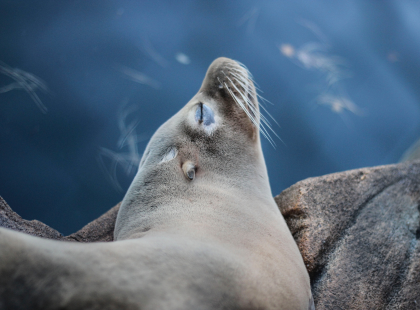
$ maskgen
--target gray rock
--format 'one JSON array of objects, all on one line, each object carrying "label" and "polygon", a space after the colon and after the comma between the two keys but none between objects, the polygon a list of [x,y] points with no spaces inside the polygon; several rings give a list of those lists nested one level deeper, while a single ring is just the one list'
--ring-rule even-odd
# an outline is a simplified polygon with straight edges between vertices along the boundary
[{"label": "gray rock", "polygon": [[97,219],[91,222],[78,231],[66,237],[54,229],[39,221],[35,220],[29,221],[21,218],[18,214],[14,212],[2,197],[0,197],[0,226],[32,235],[45,238],[67,241],[86,242],[106,242],[113,241],[113,235],[116,218],[119,209],[120,203],[115,206]]},{"label": "gray rock", "polygon": [[316,309],[420,309],[420,218],[419,214],[420,196],[420,160],[400,164],[354,170],[303,180],[282,192],[275,199],[299,247],[310,275]]},{"label": "gray rock", "polygon": [[45,238],[54,239],[59,239],[63,238],[63,235],[54,229],[43,223],[37,220],[28,221],[23,219],[16,213],[10,208],[4,199],[0,195],[0,226],[32,235]]}]

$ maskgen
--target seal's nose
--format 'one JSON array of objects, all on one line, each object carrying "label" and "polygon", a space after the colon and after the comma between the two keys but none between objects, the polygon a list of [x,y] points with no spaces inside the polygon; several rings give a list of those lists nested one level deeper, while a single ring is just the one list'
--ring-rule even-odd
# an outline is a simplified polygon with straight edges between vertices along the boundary
[{"label": "seal's nose", "polygon": [[247,116],[256,127],[259,127],[259,108],[256,91],[253,81],[252,75],[244,65],[238,62],[228,58],[221,57],[212,62],[208,70],[200,90],[207,93],[212,97],[217,97],[217,93],[220,93],[224,97],[230,97],[231,101],[239,107]]},{"label": "seal's nose", "polygon": [[255,135],[261,133],[275,147],[275,143],[270,134],[271,132],[278,137],[273,130],[269,121],[266,116],[262,114],[260,108],[275,122],[274,118],[272,118],[264,107],[259,105],[258,98],[263,98],[257,94],[252,75],[246,67],[241,63],[228,58],[220,57],[213,61],[208,70],[199,92],[207,94],[210,98],[220,98],[219,102],[223,104],[221,108],[225,110],[225,115],[229,115],[237,121],[242,123],[246,128],[249,123]]}]

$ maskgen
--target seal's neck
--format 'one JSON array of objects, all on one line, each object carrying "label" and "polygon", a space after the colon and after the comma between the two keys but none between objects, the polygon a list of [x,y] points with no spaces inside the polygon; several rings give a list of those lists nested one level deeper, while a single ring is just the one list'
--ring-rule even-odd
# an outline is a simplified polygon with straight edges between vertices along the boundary
[{"label": "seal's neck", "polygon": [[117,219],[115,231],[115,240],[141,237],[154,230],[174,231],[181,226],[196,225],[200,222],[207,227],[211,221],[226,222],[226,225],[231,225],[225,220],[234,217],[238,220],[242,216],[246,218],[252,218],[260,212],[278,214],[279,212],[272,198],[266,169],[262,152],[261,155],[253,162],[244,168],[239,166],[237,170],[230,168],[230,172],[226,174],[221,174],[211,170],[205,171],[200,176],[200,171],[197,172],[197,177],[191,182],[185,179],[175,178],[171,170],[149,171],[151,167],[145,167],[136,176],[123,200]]}]

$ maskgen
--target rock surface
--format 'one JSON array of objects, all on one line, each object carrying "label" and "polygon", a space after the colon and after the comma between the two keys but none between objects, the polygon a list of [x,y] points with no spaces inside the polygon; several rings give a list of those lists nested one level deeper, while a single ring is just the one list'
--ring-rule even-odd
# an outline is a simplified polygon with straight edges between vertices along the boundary
[{"label": "rock surface", "polygon": [[420,309],[420,218],[419,214],[420,198],[420,161],[400,164],[353,170],[300,181],[280,194],[275,199],[299,247],[310,275],[316,309]]},{"label": "rock surface", "polygon": [[67,241],[86,242],[104,242],[113,241],[113,232],[114,230],[116,217],[119,209],[120,203],[115,206],[97,219],[91,222],[78,231],[66,237],[54,229],[37,220],[28,221],[23,219],[11,209],[2,197],[0,197],[0,226],[32,235],[45,238]]},{"label": "rock surface", "polygon": [[14,212],[2,197],[0,197],[0,226],[32,235],[52,239],[59,239],[63,238],[63,235],[54,229],[37,220],[30,221],[22,219],[18,214]]},{"label": "rock surface", "polygon": [[[275,199],[299,247],[310,275],[314,298],[317,310],[326,309],[420,309],[420,160],[400,164],[353,170],[304,180],[299,182],[282,192]],[[69,241],[84,242],[113,241],[113,232],[119,204],[72,235],[65,237],[55,230],[40,222],[24,220],[9,207],[0,196],[0,226],[5,227],[41,237]]]}]

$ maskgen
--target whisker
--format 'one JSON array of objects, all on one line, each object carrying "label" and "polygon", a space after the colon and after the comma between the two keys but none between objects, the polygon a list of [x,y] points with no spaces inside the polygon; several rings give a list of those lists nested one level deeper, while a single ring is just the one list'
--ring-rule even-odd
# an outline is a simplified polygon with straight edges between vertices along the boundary
[{"label": "whisker", "polygon": [[250,119],[255,126],[259,126],[258,125],[256,121],[252,115],[249,112],[243,104],[235,95],[233,92],[225,82],[225,85],[228,91],[231,95],[234,100],[244,111]]},{"label": "whisker", "polygon": [[[228,91],[231,95],[235,102],[240,106],[250,119],[253,124],[258,127],[258,123],[241,101],[237,97],[225,82],[225,85]],[[264,124],[260,123],[260,131],[263,136],[269,141],[271,145],[275,148],[275,143],[273,139],[272,139],[264,125]],[[232,85],[239,93],[243,98],[245,100],[244,96],[239,90],[233,83],[231,79],[227,76],[226,76],[232,84]],[[277,134],[273,133],[277,136],[278,138]]]},{"label": "whisker", "polygon": [[[262,135],[275,147],[275,143],[269,132],[272,132],[278,139],[282,141],[275,131],[273,130],[272,125],[269,119],[273,120],[275,124],[279,125],[273,117],[262,104],[258,104],[258,99],[260,99],[262,103],[271,103],[260,95],[257,91],[261,91],[253,79],[252,75],[246,67],[238,62],[237,66],[233,64],[227,64],[228,74],[222,71],[228,81],[224,83],[224,85],[234,100],[243,110],[254,125],[259,127]],[[264,113],[258,113],[257,104]],[[257,102],[253,102],[250,98],[256,98]],[[259,123],[256,117],[259,116]],[[252,82],[255,88],[252,88]]]},{"label": "whisker", "polygon": [[[261,96],[258,92],[262,92],[261,91],[258,85],[253,79],[253,77],[246,66],[237,61],[237,65],[233,64],[227,64],[226,67],[228,71],[228,74],[222,71],[226,78],[226,82],[223,82],[219,79],[220,84],[226,88],[232,98],[245,113],[253,124],[255,126],[260,128],[261,135],[267,139],[274,148],[276,144],[270,134],[271,131],[280,141],[282,141],[272,127],[271,120],[277,125],[279,125],[272,115],[267,110],[264,105],[266,103],[273,104]],[[259,114],[258,112],[258,106],[262,108]],[[251,99],[255,97],[256,103]],[[258,101],[258,99],[262,100],[260,105]],[[254,87],[251,86],[253,83]]]},{"label": "whisker", "polygon": [[[257,126],[258,126],[257,122],[253,116],[252,117],[248,110],[242,102],[240,103],[239,104],[240,100],[237,99],[236,102],[243,108],[246,113],[250,118],[256,127]],[[240,91],[228,76],[225,76],[228,78],[232,85],[241,96],[245,103],[247,100],[245,96]],[[232,96],[233,92],[229,89],[228,89]],[[236,96],[235,97],[236,99]]]}]

